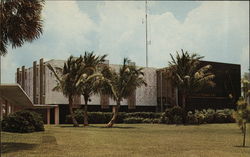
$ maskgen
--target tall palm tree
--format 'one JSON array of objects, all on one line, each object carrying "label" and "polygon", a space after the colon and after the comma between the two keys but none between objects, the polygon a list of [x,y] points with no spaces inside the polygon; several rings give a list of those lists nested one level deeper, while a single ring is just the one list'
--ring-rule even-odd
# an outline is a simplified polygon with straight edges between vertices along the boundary
[{"label": "tall palm tree", "polygon": [[108,95],[114,100],[115,100],[117,105],[113,106],[113,114],[112,118],[108,124],[107,123],[107,127],[112,127],[114,124],[117,118],[119,110],[121,103],[122,100],[127,98],[132,95],[136,88],[140,87],[143,85],[147,85],[143,77],[144,73],[142,72],[143,68],[136,68],[136,66],[128,64],[131,62],[126,57],[123,62],[123,64],[117,73],[116,71],[106,68],[103,71],[104,78],[108,81],[104,81],[104,84],[102,92]]},{"label": "tall palm tree", "polygon": [[19,47],[23,45],[23,43],[27,41],[30,42],[38,38],[42,33],[42,25],[41,12],[43,7],[44,1],[45,0],[2,0],[0,4],[0,25],[1,29],[0,52],[0,56],[3,55],[7,54],[7,45],[12,45],[13,48]]},{"label": "tall palm tree", "polygon": [[102,68],[102,64],[103,64],[107,55],[98,56],[93,53],[95,52],[85,52],[84,57],[80,56],[79,59],[82,64],[80,65],[84,68],[80,68],[83,69],[79,71],[79,75],[80,75],[77,85],[78,86],[80,91],[84,98],[85,103],[84,108],[84,126],[88,126],[88,119],[87,112],[88,102],[91,95],[99,93],[98,92],[98,91],[100,80],[102,77],[101,71],[100,68]]},{"label": "tall palm tree", "polygon": [[[47,66],[54,74],[57,80],[57,85],[52,89],[56,91],[61,91],[65,97],[66,96],[68,99],[69,105],[69,109],[70,113],[72,116],[72,120],[75,127],[79,126],[73,114],[73,105],[74,97],[76,96],[80,96],[81,94],[77,86],[77,81],[79,80],[79,76],[78,73],[80,68],[81,68],[79,60],[75,58],[72,56],[70,56],[66,62],[64,64],[63,68],[56,67],[56,70],[51,64],[47,64]],[[60,71],[60,73],[56,72],[59,71]]]},{"label": "tall palm tree", "polygon": [[211,72],[210,71],[212,67],[211,65],[207,65],[202,67],[198,66],[200,65],[200,61],[203,57],[196,54],[190,54],[186,51],[181,50],[181,54],[180,55],[177,51],[176,58],[174,58],[170,53],[172,60],[169,64],[169,68],[167,70],[171,79],[181,93],[182,97],[182,106],[185,111],[186,107],[186,100],[189,95],[194,92],[198,92],[199,91],[205,87],[209,86],[213,87],[215,84],[212,79],[216,76]]}]

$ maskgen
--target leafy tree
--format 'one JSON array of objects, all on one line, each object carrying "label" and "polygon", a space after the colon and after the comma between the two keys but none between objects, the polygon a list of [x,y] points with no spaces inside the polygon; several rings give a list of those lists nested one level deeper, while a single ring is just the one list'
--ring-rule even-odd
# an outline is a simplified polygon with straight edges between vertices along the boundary
[{"label": "leafy tree", "polygon": [[250,95],[250,83],[245,77],[243,80],[242,78],[243,92],[243,97],[240,98],[237,102],[237,111],[234,112],[234,117],[240,128],[243,134],[243,147],[245,147],[246,143],[245,141],[246,137],[247,125],[246,125],[249,121],[250,123],[250,107],[247,102],[248,99]]},{"label": "leafy tree", "polygon": [[[181,50],[181,54],[177,53],[175,59],[170,53],[172,60],[169,64],[169,69],[168,67],[167,72],[172,81],[177,87],[182,96],[182,106],[185,111],[186,109],[186,100],[188,96],[190,96],[191,93],[200,91],[200,90],[204,88],[204,87],[211,86],[213,87],[215,84],[212,79],[216,76],[210,72],[211,68],[212,68],[211,65],[207,65],[202,67],[199,67],[200,61],[203,57],[196,54],[190,54],[186,51]],[[187,114],[185,114],[183,118],[185,119],[186,115]]]},{"label": "leafy tree", "polygon": [[7,54],[7,45],[12,45],[13,48],[19,47],[23,45],[23,43],[27,41],[30,42],[38,38],[42,33],[42,25],[41,12],[43,7],[44,1],[45,0],[2,0],[0,4],[0,24],[1,30],[0,51],[0,55],[4,55]]},{"label": "leafy tree", "polygon": [[100,78],[102,78],[101,70],[102,66],[105,66],[103,64],[107,55],[99,56],[94,55],[94,54],[92,51],[91,53],[87,52],[86,51],[83,57],[81,56],[80,55],[79,60],[81,63],[82,68],[79,70],[79,74],[77,75],[80,75],[77,85],[80,91],[84,98],[85,103],[84,108],[84,126],[88,126],[88,122],[87,109],[89,99],[91,95],[96,94],[98,93],[98,89],[100,86]]},{"label": "leafy tree", "polygon": [[141,85],[146,85],[146,83],[143,77],[144,73],[142,72],[143,68],[138,68],[134,65],[130,65],[130,61],[126,57],[123,62],[123,64],[117,72],[107,67],[103,69],[103,75],[106,81],[102,84],[102,92],[105,94],[109,95],[112,99],[116,101],[116,105],[114,106],[113,107],[113,114],[112,118],[108,124],[107,123],[107,127],[112,127],[114,124],[117,118],[119,110],[121,103],[122,100],[127,98],[132,95],[132,94],[136,89],[137,88],[143,86]]},{"label": "leafy tree", "polygon": [[63,95],[67,97],[69,102],[69,109],[70,113],[72,116],[72,120],[75,127],[79,126],[73,114],[73,101],[75,96],[80,96],[81,94],[78,87],[77,86],[77,81],[79,80],[79,76],[78,73],[80,69],[82,67],[80,63],[79,59],[77,59],[72,56],[70,56],[66,62],[64,64],[63,68],[56,67],[56,70],[51,64],[47,64],[47,66],[54,74],[57,80],[57,85],[52,89],[55,91],[60,91],[64,94]]}]

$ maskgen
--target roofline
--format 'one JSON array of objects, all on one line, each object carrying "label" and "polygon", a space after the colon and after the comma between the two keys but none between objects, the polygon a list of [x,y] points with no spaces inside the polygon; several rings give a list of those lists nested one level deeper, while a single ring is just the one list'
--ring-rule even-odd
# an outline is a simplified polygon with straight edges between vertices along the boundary
[{"label": "roofline", "polygon": [[18,87],[24,94],[27,98],[31,105],[33,106],[33,104],[31,100],[27,94],[22,88],[19,84],[15,83],[13,84],[9,84],[3,83],[1,84],[0,85],[1,86],[14,87]]}]

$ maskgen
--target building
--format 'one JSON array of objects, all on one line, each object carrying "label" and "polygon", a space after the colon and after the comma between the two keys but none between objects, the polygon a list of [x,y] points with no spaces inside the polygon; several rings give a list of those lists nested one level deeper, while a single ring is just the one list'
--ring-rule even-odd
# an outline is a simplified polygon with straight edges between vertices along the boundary
[{"label": "building", "polygon": [[[45,62],[41,58],[38,65],[36,61],[33,62],[33,66],[28,68],[22,67],[21,69],[17,67],[16,78],[16,82],[22,86],[31,100],[35,105],[37,110],[44,115],[44,121],[48,123],[53,123],[57,124],[66,122],[66,117],[69,113],[67,98],[63,96],[61,92],[51,91],[56,85],[56,80],[52,72],[47,68],[46,64],[49,63],[54,67],[62,67],[65,61],[61,60],[52,60]],[[235,103],[240,95],[240,65],[214,62],[202,61],[200,66],[210,64],[213,68],[213,72],[216,76],[215,80],[216,86],[213,88],[208,88],[198,93],[193,93],[187,100],[190,110],[198,109],[211,108],[217,109],[222,108],[235,108]],[[144,68],[145,78],[148,85],[137,89],[135,93],[131,97],[126,100],[123,100],[121,104],[121,111],[129,112],[138,111],[149,111],[153,112],[158,111],[162,111],[167,107],[179,104],[181,102],[178,90],[167,78],[163,72],[163,69],[151,68]],[[117,105],[114,101],[105,95],[95,95],[90,98],[88,109],[90,111],[111,111],[113,105]],[[75,104],[74,108],[78,108],[84,103],[83,96],[74,98]],[[120,65],[109,64],[110,67],[118,70]]]},{"label": "building", "polygon": [[[49,121],[52,123],[65,123],[66,117],[69,113],[68,106],[68,102],[67,98],[60,92],[55,91],[51,90],[56,86],[56,79],[54,75],[48,68],[45,64],[50,63],[54,67],[63,67],[64,61],[62,60],[52,60],[45,62],[41,58],[38,65],[35,60],[32,67],[26,68],[23,65],[21,68],[17,68],[16,77],[16,82],[22,86],[31,100],[40,111],[45,115],[47,113],[47,117],[45,116],[44,121]],[[156,86],[156,68],[144,68],[144,75],[147,85],[137,89],[133,96],[121,102],[121,111],[155,111],[157,105]],[[90,98],[88,109],[90,111],[111,111],[113,107],[109,107],[117,104],[110,98],[104,95],[95,95]],[[82,96],[74,99],[76,105],[73,107],[78,108],[84,104],[84,100]],[[119,65],[108,64],[112,69],[119,69]],[[48,112],[50,112],[50,120],[48,120]],[[47,111],[44,109],[47,107]]]}]

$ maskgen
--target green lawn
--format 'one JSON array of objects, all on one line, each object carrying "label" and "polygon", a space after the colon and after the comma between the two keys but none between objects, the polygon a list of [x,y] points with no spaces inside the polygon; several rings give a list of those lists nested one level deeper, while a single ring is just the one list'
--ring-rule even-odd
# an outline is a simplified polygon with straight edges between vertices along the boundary
[{"label": "green lawn", "polygon": [[[119,124],[112,128],[103,128],[104,125],[92,125],[87,128],[74,128],[68,125],[53,126],[55,125],[46,126],[46,131],[42,132],[25,134],[10,133],[2,132],[2,156],[5,157],[84,157],[167,157],[250,157],[250,147],[245,148],[239,147],[242,143],[242,136],[236,124],[212,124],[196,126],[185,126],[149,124]],[[247,138],[247,145],[250,146],[250,134],[248,131]]]}]

